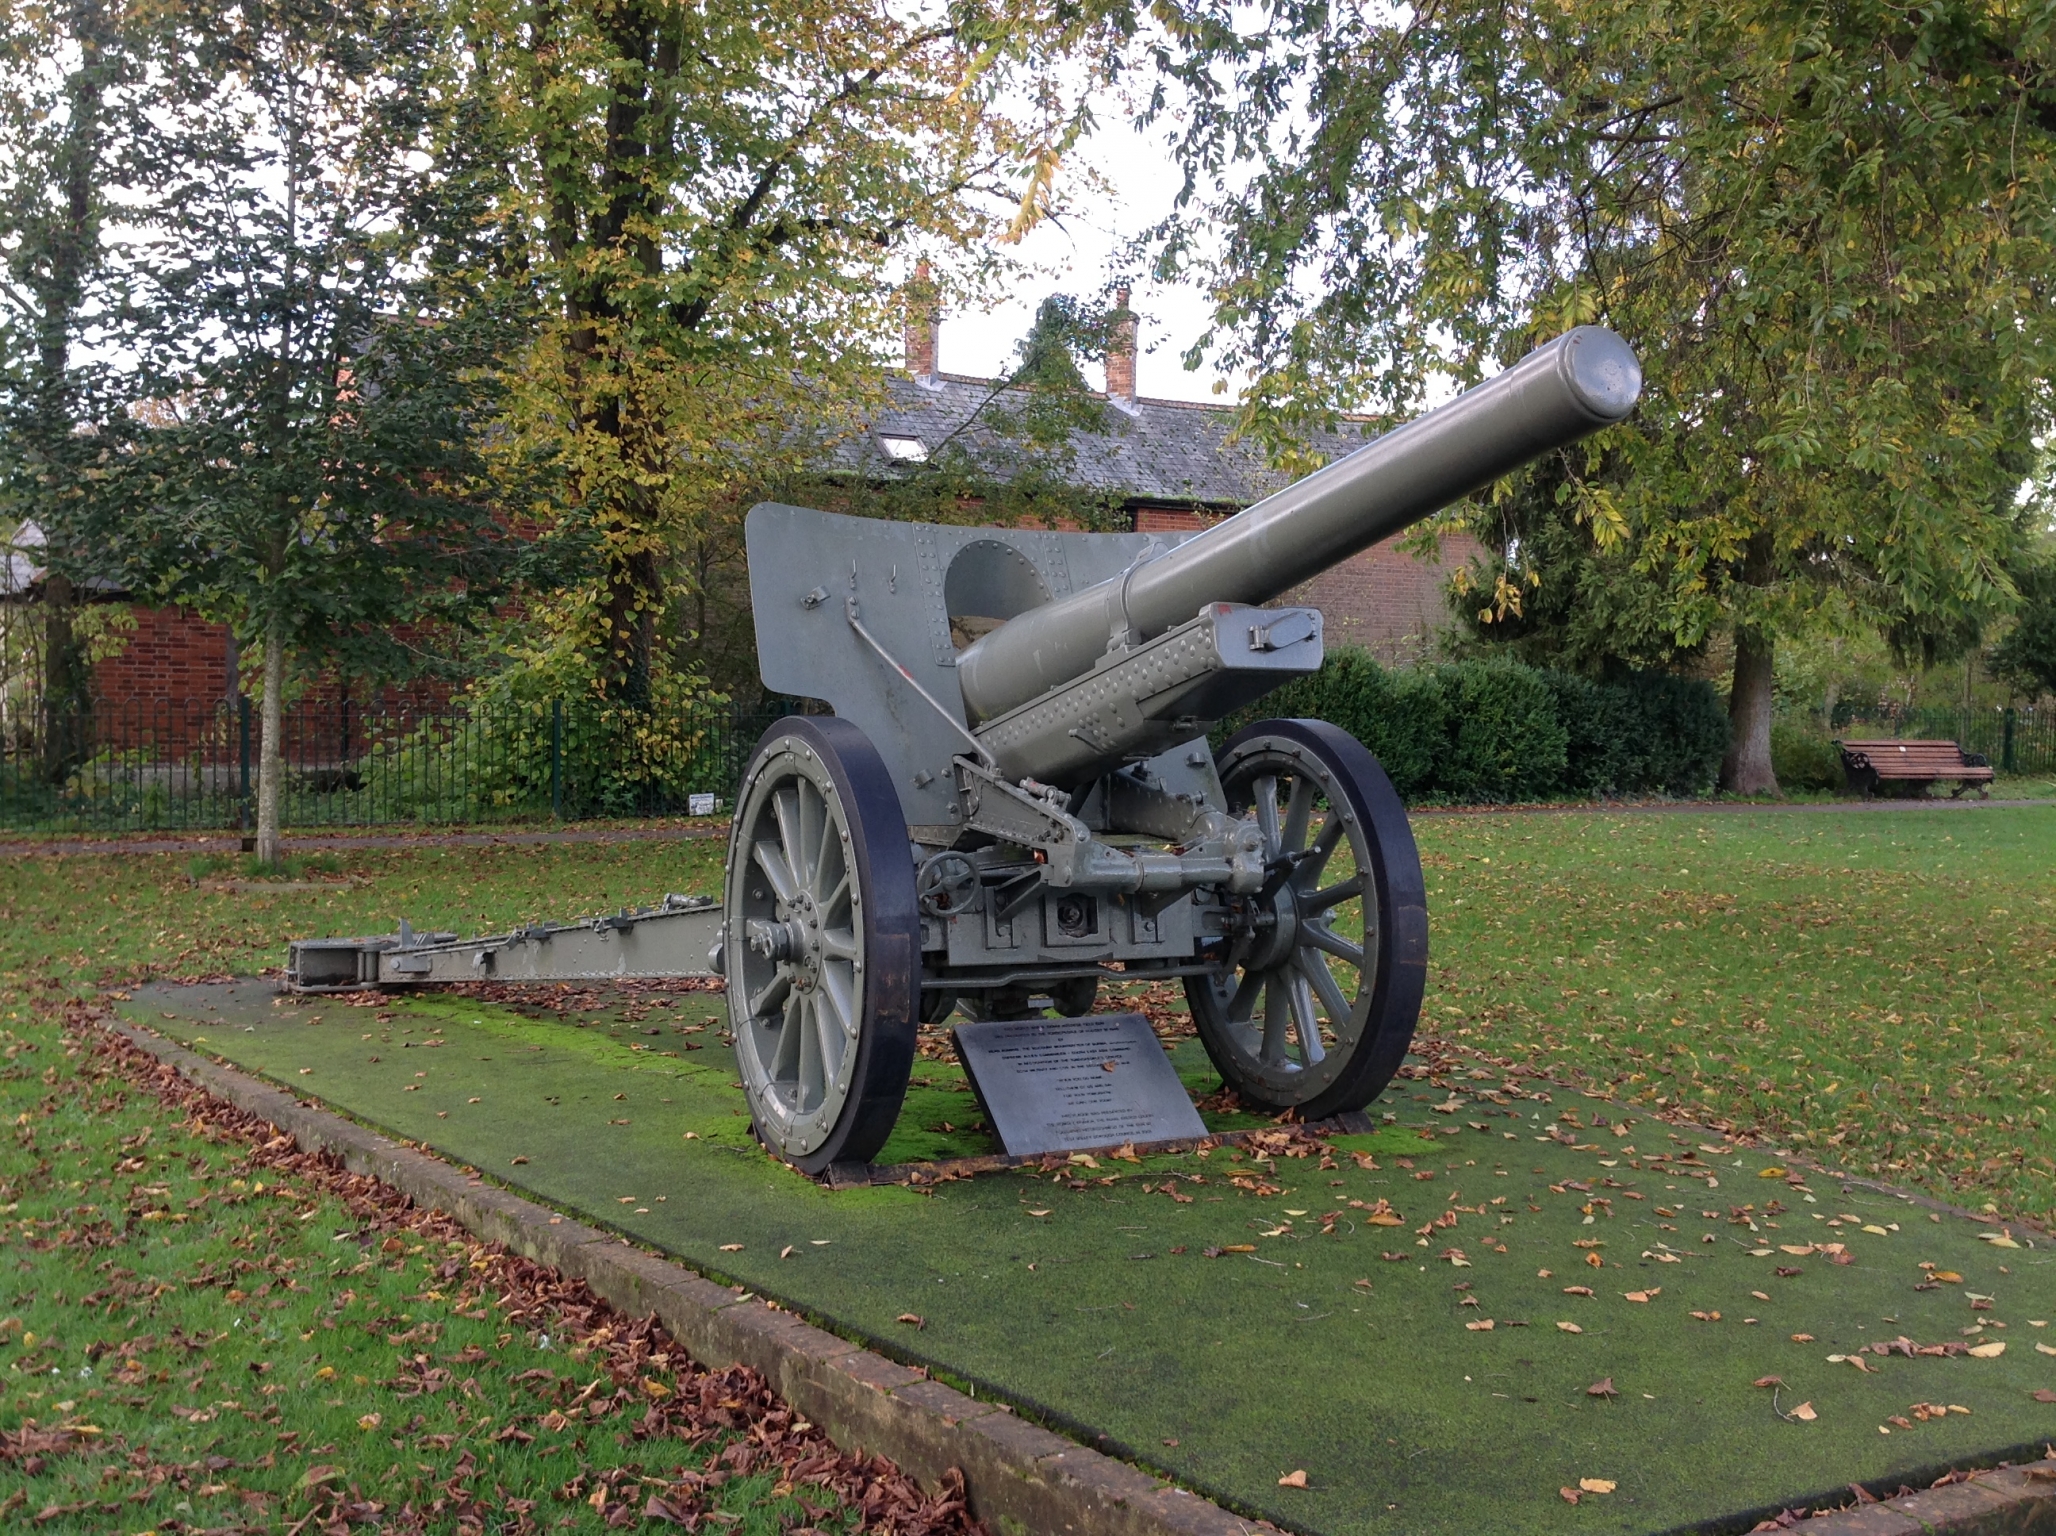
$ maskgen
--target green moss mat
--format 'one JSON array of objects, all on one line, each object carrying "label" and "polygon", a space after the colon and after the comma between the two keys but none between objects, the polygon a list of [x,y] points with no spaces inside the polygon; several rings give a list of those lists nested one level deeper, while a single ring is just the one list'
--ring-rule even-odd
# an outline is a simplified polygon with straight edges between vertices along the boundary
[{"label": "green moss mat", "polygon": [[[139,1022],[472,1165],[513,1186],[792,1305],[830,1327],[1009,1401],[1244,1511],[1319,1533],[1744,1528],[1757,1514],[1860,1482],[1889,1483],[2056,1438],[2056,1408],[2031,1394],[2056,1388],[2056,1250],[2022,1233],[2016,1248],[1981,1241],[1999,1231],[1817,1176],[1804,1193],[1760,1175],[1765,1157],[1703,1148],[1635,1110],[1557,1089],[1552,1098],[1467,1079],[1398,1085],[1374,1111],[1395,1117],[1376,1137],[1344,1139],[1330,1171],[1308,1158],[1265,1164],[1230,1150],[1074,1171],[1075,1181],[1012,1172],[942,1186],[826,1192],[755,1149],[727,1054],[690,1006],[679,1021],[546,1022],[445,994],[363,1009],[334,998],[282,1003],[250,984],[143,988],[125,1008]],[[925,1063],[888,1157],[968,1150],[976,1108],[954,1067]],[[1998,1357],[1828,1359],[1904,1335],[1919,1344],[2004,1342]],[[1617,1485],[1570,1508],[1558,1492],[1583,1478]],[[1200,1089],[1207,1069],[1188,1044],[1173,1059]],[[1381,1198],[1405,1217],[1396,1228],[1367,1220]],[[1970,1409],[1920,1421],[1920,1402]],[[1823,1241],[1842,1244],[1848,1265],[1809,1250]],[[1816,1418],[1780,1418],[1804,1402]],[[1306,1490],[1278,1485],[1302,1469]]]}]

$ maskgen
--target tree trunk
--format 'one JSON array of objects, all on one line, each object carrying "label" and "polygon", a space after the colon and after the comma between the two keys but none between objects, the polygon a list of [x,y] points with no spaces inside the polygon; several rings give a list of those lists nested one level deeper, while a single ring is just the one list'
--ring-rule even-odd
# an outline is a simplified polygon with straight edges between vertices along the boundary
[{"label": "tree trunk", "polygon": [[45,577],[42,597],[43,639],[43,770],[47,783],[62,785],[89,754],[90,676],[84,649],[76,629],[77,596],[72,581],[54,570]]},{"label": "tree trunk", "polygon": [[282,780],[282,699],[284,675],[284,644],[280,623],[275,617],[266,624],[261,709],[261,738],[254,852],[259,863],[268,867],[276,866],[280,859],[279,805]]},{"label": "tree trunk", "polygon": [[1774,643],[1769,634],[1738,628],[1730,707],[1731,739],[1721,767],[1720,788],[1737,795],[1781,795],[1772,764],[1770,743],[1774,680]]}]

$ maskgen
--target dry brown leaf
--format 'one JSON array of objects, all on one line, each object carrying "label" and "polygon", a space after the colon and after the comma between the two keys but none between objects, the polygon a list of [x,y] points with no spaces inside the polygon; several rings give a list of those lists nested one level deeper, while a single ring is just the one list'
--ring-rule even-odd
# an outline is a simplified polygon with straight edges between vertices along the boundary
[{"label": "dry brown leaf", "polygon": [[1609,1494],[1616,1490],[1617,1483],[1612,1480],[1597,1478],[1581,1478],[1578,1485],[1581,1492],[1596,1494]]},{"label": "dry brown leaf", "polygon": [[1304,1469],[1296,1469],[1278,1478],[1278,1486],[1291,1488],[1304,1489],[1308,1487],[1308,1476]]},{"label": "dry brown leaf", "polygon": [[1755,1380],[1752,1384],[1756,1388],[1775,1387],[1783,1384],[1782,1378],[1775,1375],[1766,1375]]},{"label": "dry brown leaf", "polygon": [[1574,1505],[1579,1503],[1581,1496],[1580,1490],[1568,1487],[1558,1489],[1561,1497],[1567,1502]]},{"label": "dry brown leaf", "polygon": [[1592,1288],[1585,1286],[1571,1286],[1563,1288],[1563,1294],[1587,1297],[1593,1297],[1595,1293]]},{"label": "dry brown leaf", "polygon": [[925,1328],[925,1319],[919,1315],[908,1312],[897,1315],[896,1322],[913,1326],[917,1329]]},{"label": "dry brown leaf", "polygon": [[1493,1319],[1484,1319],[1476,1321],[1465,1323],[1466,1331],[1491,1331],[1496,1327]]},{"label": "dry brown leaf", "polygon": [[740,1243],[722,1244],[719,1251],[726,1252],[737,1252],[744,1250],[744,1245]]},{"label": "dry brown leaf", "polygon": [[1589,1386],[1586,1390],[1586,1395],[1601,1398],[1611,1398],[1619,1395],[1612,1378],[1609,1376]]},{"label": "dry brown leaf", "polygon": [[1992,1341],[1972,1346],[1967,1352],[1970,1356],[1978,1358],[1997,1358],[2005,1353],[2006,1345],[2004,1341]]},{"label": "dry brown leaf", "polygon": [[1561,1331],[1574,1334],[1581,1334],[1583,1330],[1580,1325],[1569,1321],[1558,1321],[1555,1326]]},{"label": "dry brown leaf", "polygon": [[1590,1267],[1598,1268],[1603,1267],[1604,1261],[1596,1251],[1587,1254],[1585,1261]]},{"label": "dry brown leaf", "polygon": [[1790,1412],[1789,1417],[1805,1422],[1810,1422],[1817,1419],[1818,1415],[1809,1400],[1796,1406]]},{"label": "dry brown leaf", "polygon": [[1814,1342],[1814,1336],[1807,1333],[1795,1333],[1790,1336],[1793,1342],[1802,1343],[1809,1343]]},{"label": "dry brown leaf", "polygon": [[779,1257],[782,1259],[788,1259],[796,1250],[796,1246],[792,1245],[787,1245],[781,1251]]}]

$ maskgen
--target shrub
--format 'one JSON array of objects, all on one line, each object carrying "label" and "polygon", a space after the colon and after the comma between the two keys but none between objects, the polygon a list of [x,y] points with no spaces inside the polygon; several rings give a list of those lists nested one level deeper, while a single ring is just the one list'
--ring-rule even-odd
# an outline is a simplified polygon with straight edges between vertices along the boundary
[{"label": "shrub", "polygon": [[1729,740],[1729,723],[1723,701],[1709,682],[1661,673],[1641,673],[1613,686],[1625,690],[1634,700],[1637,722],[1633,731],[1646,756],[1640,781],[1629,789],[1686,797],[1711,793]]},{"label": "shrub", "polygon": [[1846,780],[1839,749],[1810,722],[1780,719],[1773,722],[1771,740],[1773,769],[1780,786],[1788,790],[1839,791],[1845,787]]},{"label": "shrub", "polygon": [[1709,792],[1727,743],[1726,713],[1713,687],[1701,681],[1648,673],[1606,683],[1563,672],[1539,671],[1509,659],[1475,660],[1424,669],[1387,670],[1361,649],[1331,650],[1320,672],[1289,685],[1221,729],[1223,735],[1256,718],[1294,716],[1325,719],[1356,735],[1381,761],[1403,799],[1501,802],[1567,794],[1592,797],[1657,792],[1686,796]]},{"label": "shrub", "polygon": [[1542,798],[1558,791],[1563,782],[1566,759],[1566,731],[1557,711],[1555,697],[1540,673],[1515,661],[1465,661],[1435,669],[1442,693],[1449,751],[1440,769],[1438,789],[1458,800],[1496,802]]}]

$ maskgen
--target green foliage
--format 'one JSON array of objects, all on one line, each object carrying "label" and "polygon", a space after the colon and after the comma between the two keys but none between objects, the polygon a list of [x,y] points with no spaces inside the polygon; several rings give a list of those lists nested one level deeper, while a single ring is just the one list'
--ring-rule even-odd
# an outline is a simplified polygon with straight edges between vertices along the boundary
[{"label": "green foliage", "polygon": [[[2014,493],[2050,411],[2045,382],[2056,369],[2056,222],[2056,37],[2048,8],[1770,0],[1563,0],[1562,4],[1335,7],[1322,0],[1197,0],[1172,7],[1159,111],[1180,125],[1191,200],[1167,233],[1165,268],[1197,267],[1216,297],[1215,361],[1258,380],[1246,403],[1255,427],[1285,437],[1350,405],[1397,411],[1418,405],[1438,372],[1469,381],[1577,322],[1607,323],[1641,351],[1649,385],[1636,417],[1565,454],[1536,480],[1592,542],[1653,588],[1653,614],[1669,645],[1692,649],[1727,627],[1747,633],[1738,663],[1820,622],[1868,625],[1915,649],[1951,645],[2013,601],[2007,561],[2022,535]],[[1583,569],[1546,572],[1586,601]],[[1565,615],[1573,628],[1611,627],[1605,611]],[[1750,765],[1769,711],[1748,711]]]},{"label": "green foliage", "polygon": [[1837,792],[1845,789],[1846,781],[1839,750],[1812,721],[1781,718],[1772,723],[1771,746],[1774,767],[1779,783],[1789,789]]},{"label": "green foliage", "polygon": [[1726,717],[1718,698],[1704,682],[1657,674],[1634,675],[1606,684],[1573,674],[1538,670],[1506,658],[1406,670],[1387,670],[1361,649],[1339,648],[1329,653],[1320,672],[1272,695],[1251,712],[1251,717],[1303,716],[1328,720],[1357,736],[1378,758],[1408,801],[1506,802],[1569,795],[1584,797],[1653,793],[1687,796],[1707,792],[1727,741]]},{"label": "green foliage", "polygon": [[2056,551],[2044,551],[2044,559],[2030,566],[2017,578],[2022,600],[2012,628],[1998,642],[1991,655],[1991,669],[2029,694],[2056,695]]}]

